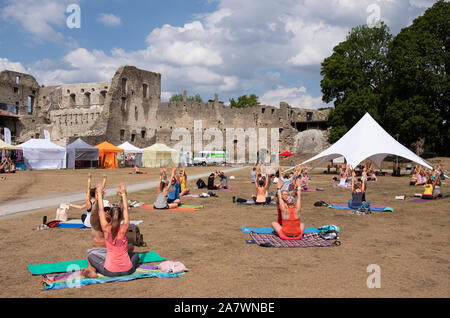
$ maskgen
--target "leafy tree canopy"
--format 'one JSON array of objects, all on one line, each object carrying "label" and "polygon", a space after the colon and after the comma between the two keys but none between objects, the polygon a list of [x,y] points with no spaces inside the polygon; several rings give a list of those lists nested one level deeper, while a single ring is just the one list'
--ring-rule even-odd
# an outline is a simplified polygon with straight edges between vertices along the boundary
[{"label": "leafy tree canopy", "polygon": [[[181,94],[173,94],[169,100],[171,102],[182,102],[183,100],[183,95]],[[193,96],[189,96],[187,97],[187,101],[191,101],[198,102],[202,103],[203,101],[200,95],[198,93]]]},{"label": "leafy tree canopy", "polygon": [[231,107],[240,108],[254,107],[259,105],[258,98],[259,97],[254,94],[252,94],[248,96],[247,95],[243,95],[237,98],[237,101],[234,100],[234,98],[230,99],[230,105]]}]

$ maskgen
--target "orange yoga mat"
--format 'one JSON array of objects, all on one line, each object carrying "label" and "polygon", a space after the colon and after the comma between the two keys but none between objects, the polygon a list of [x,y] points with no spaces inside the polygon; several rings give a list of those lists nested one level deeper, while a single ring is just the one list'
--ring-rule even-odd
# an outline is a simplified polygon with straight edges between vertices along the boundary
[{"label": "orange yoga mat", "polygon": [[143,205],[138,207],[138,208],[143,209],[155,210],[168,211],[187,211],[192,212],[197,211],[200,209],[189,208],[185,208],[179,207],[171,209],[154,209],[154,207],[152,206],[147,205]]}]

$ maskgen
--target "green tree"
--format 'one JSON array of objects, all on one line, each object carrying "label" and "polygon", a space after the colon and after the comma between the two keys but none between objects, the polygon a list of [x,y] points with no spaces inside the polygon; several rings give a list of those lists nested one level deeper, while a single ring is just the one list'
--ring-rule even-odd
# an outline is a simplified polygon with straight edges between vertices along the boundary
[{"label": "green tree", "polygon": [[421,16],[415,19],[411,25],[403,29],[394,39],[389,49],[388,60],[388,65],[392,75],[390,79],[390,92],[391,100],[386,117],[386,121],[389,131],[400,134],[401,141],[406,145],[410,145],[421,138],[425,138],[425,146],[430,150],[435,150],[444,155],[450,155],[450,120],[449,116],[450,98],[450,80],[449,76],[450,66],[450,2],[439,0]]},{"label": "green tree", "polygon": [[236,102],[233,97],[231,100],[230,98],[230,105],[231,107],[240,108],[254,107],[260,105],[258,98],[259,97],[254,94],[252,94],[248,96],[246,95],[239,96]]},{"label": "green tree", "polygon": [[384,117],[386,92],[387,92],[386,79],[388,75],[387,60],[388,47],[392,40],[392,36],[387,26],[382,21],[378,27],[371,28],[366,25],[353,28],[345,40],[334,47],[333,54],[322,62],[321,74],[323,78],[321,81],[322,99],[327,103],[334,101],[334,109],[330,112],[329,121],[331,128],[329,138],[329,143],[334,143],[346,133],[366,112],[370,113],[375,120],[382,121]]},{"label": "green tree", "polygon": [[[173,94],[169,100],[171,102],[182,102],[183,100],[183,95],[181,94]],[[200,95],[198,93],[193,96],[189,96],[187,97],[187,101],[191,101],[198,102],[202,103],[203,101]]]}]

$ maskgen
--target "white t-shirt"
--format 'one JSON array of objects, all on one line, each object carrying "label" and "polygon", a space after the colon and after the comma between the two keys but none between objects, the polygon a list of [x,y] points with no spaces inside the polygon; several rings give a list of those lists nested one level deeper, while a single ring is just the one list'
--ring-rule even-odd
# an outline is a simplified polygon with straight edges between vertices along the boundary
[{"label": "white t-shirt", "polygon": [[[86,217],[83,223],[85,227],[90,228],[91,226],[90,220],[91,212],[86,211]],[[109,201],[107,200],[103,200],[103,203],[104,207],[109,207],[111,206]]]}]

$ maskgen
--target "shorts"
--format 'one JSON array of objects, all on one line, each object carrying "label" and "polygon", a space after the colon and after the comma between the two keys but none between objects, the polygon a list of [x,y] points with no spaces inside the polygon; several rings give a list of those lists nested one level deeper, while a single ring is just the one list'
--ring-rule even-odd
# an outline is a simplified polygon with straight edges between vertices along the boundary
[{"label": "shorts", "polygon": [[253,197],[253,199],[255,203],[255,205],[263,205],[270,204],[271,201],[271,197],[267,197],[265,198],[265,202],[258,202],[256,201],[256,197]]},{"label": "shorts", "polygon": [[167,203],[169,204],[173,203],[176,199],[167,199]]},{"label": "shorts", "polygon": [[423,194],[421,198],[424,199],[429,200],[434,199],[434,196],[432,195],[427,195]]},{"label": "shorts", "polygon": [[154,209],[161,209],[161,210],[165,209],[169,209],[169,208],[168,204],[166,207],[161,208],[153,206]]}]

